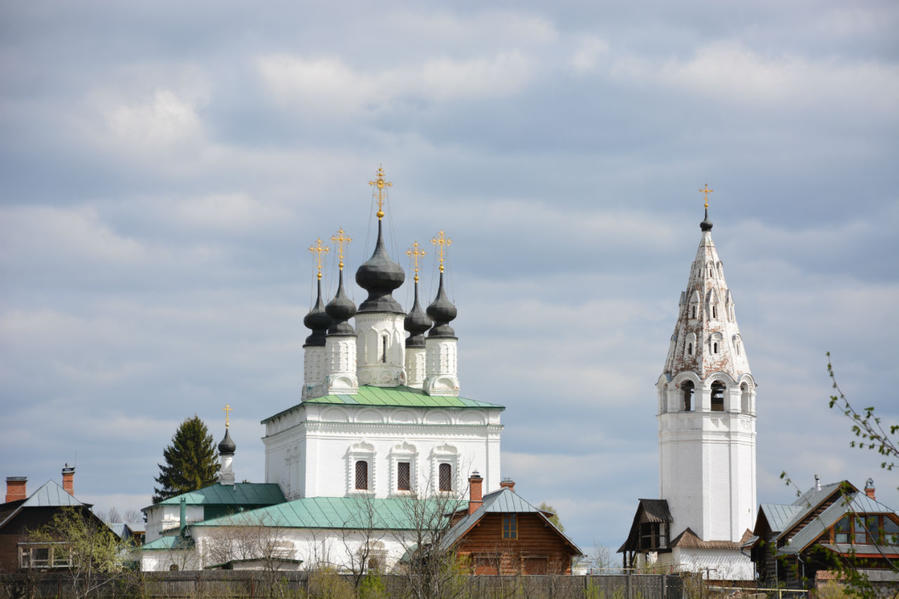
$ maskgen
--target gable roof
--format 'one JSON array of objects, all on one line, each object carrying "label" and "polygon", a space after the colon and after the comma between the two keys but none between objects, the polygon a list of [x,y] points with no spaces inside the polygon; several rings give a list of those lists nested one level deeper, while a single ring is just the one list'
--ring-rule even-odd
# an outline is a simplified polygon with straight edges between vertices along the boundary
[{"label": "gable roof", "polygon": [[[237,483],[233,485],[223,485],[219,483],[215,484],[166,499],[155,505],[180,505],[181,498],[185,499],[186,505],[270,505],[284,502],[285,498],[278,484],[274,483]],[[154,506],[147,506],[144,511]]]},{"label": "gable roof", "polygon": [[632,549],[637,549],[638,545],[639,529],[640,520],[643,514],[648,522],[669,523],[673,521],[668,504],[666,499],[649,499],[639,498],[638,505],[627,539],[617,551],[616,553],[620,553]]},{"label": "gable roof", "polygon": [[305,404],[327,404],[342,405],[395,407],[432,408],[490,408],[504,410],[504,406],[468,398],[452,396],[432,396],[427,394],[422,390],[405,386],[389,387],[380,387],[364,385],[359,387],[357,394],[337,394],[311,398],[307,398],[300,403],[265,419],[260,422],[264,424],[285,414],[292,411]]},{"label": "gable roof", "polygon": [[[190,524],[191,527],[263,526],[289,528],[334,529],[349,529],[370,528],[378,530],[414,530],[415,526],[408,501],[426,501],[432,510],[446,510],[446,503],[443,499],[376,498],[368,496],[348,497],[318,497],[302,498],[279,504]],[[455,508],[457,503],[453,502],[450,507]]]},{"label": "gable roof", "polygon": [[799,529],[787,543],[779,549],[781,552],[793,554],[803,551],[817,540],[825,531],[836,523],[846,514],[864,514],[895,513],[892,509],[881,503],[868,497],[864,493],[856,492],[834,502],[821,513],[803,527]]},{"label": "gable roof", "polygon": [[0,518],[0,529],[14,518],[18,513],[27,508],[48,507],[82,507],[89,508],[93,505],[82,502],[69,493],[54,481],[50,480],[45,483],[24,500],[16,502],[9,502],[6,506],[17,504],[14,509],[4,512],[5,517]]},{"label": "gable roof", "polygon": [[673,547],[696,549],[740,549],[743,540],[747,540],[751,537],[751,533],[747,536],[747,530],[740,542],[736,542],[721,540],[704,541],[689,527],[688,527],[670,542],[670,546]]},{"label": "gable roof", "polygon": [[509,487],[503,487],[498,490],[484,495],[482,505],[472,513],[465,516],[451,528],[441,542],[441,547],[448,548],[456,544],[485,516],[490,513],[513,513],[517,514],[524,513],[537,513],[562,539],[568,545],[579,555],[584,554],[546,515],[551,513],[537,508],[522,498]]},{"label": "gable roof", "polygon": [[760,504],[759,509],[760,515],[763,514],[772,532],[778,533],[783,531],[789,522],[790,522],[803,510],[800,506],[789,504]]},{"label": "gable roof", "polygon": [[844,493],[857,492],[856,488],[847,481],[825,484],[819,489],[813,487],[801,495],[793,502],[793,506],[799,508],[795,515],[787,522],[783,526],[776,538],[778,543],[789,539],[796,528],[803,528],[813,521],[816,515],[834,503],[840,501]]}]

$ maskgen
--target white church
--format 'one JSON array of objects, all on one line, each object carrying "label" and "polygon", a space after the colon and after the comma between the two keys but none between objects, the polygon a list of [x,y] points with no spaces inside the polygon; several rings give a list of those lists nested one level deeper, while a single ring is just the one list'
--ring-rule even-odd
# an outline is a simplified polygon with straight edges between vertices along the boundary
[{"label": "white church", "polygon": [[[450,323],[458,315],[444,288],[445,249],[451,242],[442,231],[432,241],[439,259],[439,290],[425,311],[420,307],[418,259],[425,253],[416,242],[408,252],[414,263],[414,303],[407,313],[392,294],[405,280],[404,270],[387,254],[383,228],[385,194],[389,185],[381,168],[372,183],[377,204],[378,234],[372,256],[356,270],[355,281],[369,295],[357,308],[345,292],[343,250],[351,240],[342,229],[332,237],[338,256],[338,287],[335,295],[326,305],[322,296],[322,253],[329,251],[319,240],[312,248],[318,267],[317,300],[303,322],[311,331],[304,344],[304,380],[299,403],[264,419],[265,483],[236,483],[231,465],[236,447],[228,432],[219,447],[223,467],[219,483],[145,508],[148,522],[142,561],[142,570],[199,569],[223,565],[234,568],[254,562],[237,548],[225,551],[213,546],[228,528],[259,524],[277,533],[278,552],[285,563],[325,562],[348,568],[347,543],[372,543],[371,534],[351,540],[353,529],[377,527],[376,555],[388,569],[405,552],[403,513],[410,497],[464,498],[470,474],[479,473],[486,489],[500,489],[501,405],[461,397],[457,366],[458,340]],[[364,523],[360,511],[368,512]]]},{"label": "white church", "polygon": [[722,265],[711,236],[712,225],[708,217],[708,189],[706,185],[705,219],[700,224],[701,240],[678,306],[678,316],[663,371],[657,382],[658,404],[660,498],[640,499],[628,538],[618,551],[624,554],[625,568],[655,564],[663,569],[702,572],[707,578],[723,580],[753,580],[754,566],[741,544],[751,537],[756,513],[756,388],[736,320],[733,294],[727,286]]}]

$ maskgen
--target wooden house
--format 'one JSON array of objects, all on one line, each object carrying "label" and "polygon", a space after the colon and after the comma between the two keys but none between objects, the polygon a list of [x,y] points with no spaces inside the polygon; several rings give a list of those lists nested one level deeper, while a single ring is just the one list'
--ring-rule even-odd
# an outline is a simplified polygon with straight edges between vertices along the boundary
[{"label": "wooden house", "polygon": [[557,527],[549,519],[553,514],[535,507],[514,492],[514,482],[504,479],[499,490],[482,496],[483,479],[475,472],[469,480],[470,496],[469,505],[453,515],[454,524],[443,541],[443,547],[454,549],[459,557],[478,575],[515,574],[535,575],[548,574],[571,574],[572,559],[584,553]]}]

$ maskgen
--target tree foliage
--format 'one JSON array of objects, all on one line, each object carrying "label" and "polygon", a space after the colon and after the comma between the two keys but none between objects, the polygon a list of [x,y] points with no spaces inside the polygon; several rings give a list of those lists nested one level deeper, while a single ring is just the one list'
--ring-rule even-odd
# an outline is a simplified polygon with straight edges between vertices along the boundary
[{"label": "tree foliage", "polygon": [[157,503],[171,497],[208,486],[214,483],[220,468],[212,435],[208,431],[206,425],[196,415],[182,422],[172,439],[171,445],[165,448],[164,453],[165,464],[159,464],[160,474],[154,479],[160,486],[154,489],[153,503]]},{"label": "tree foliage", "polygon": [[53,548],[54,564],[64,564],[71,580],[75,596],[79,598],[91,596],[101,587],[115,580],[122,572],[123,561],[127,555],[127,547],[102,521],[87,510],[66,507],[59,510],[49,522],[29,535],[29,543],[45,543]]},{"label": "tree foliage", "polygon": [[541,510],[552,514],[546,518],[551,522],[562,532],[565,530],[559,518],[557,510],[552,506],[543,501],[537,508]]}]

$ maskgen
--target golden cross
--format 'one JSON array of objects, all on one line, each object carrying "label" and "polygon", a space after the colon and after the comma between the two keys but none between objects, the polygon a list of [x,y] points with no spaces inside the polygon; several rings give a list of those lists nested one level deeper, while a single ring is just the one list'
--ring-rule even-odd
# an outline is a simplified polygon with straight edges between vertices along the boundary
[{"label": "golden cross", "polygon": [[436,237],[431,240],[432,244],[436,246],[440,263],[439,270],[442,274],[444,272],[445,250],[452,244],[452,240],[446,237],[444,231],[440,231]]},{"label": "golden cross", "polygon": [[705,194],[705,208],[707,209],[709,206],[708,198],[708,194],[714,191],[715,190],[709,189],[707,184],[705,184],[703,189],[701,189],[698,191]]},{"label": "golden cross", "polygon": [[418,262],[419,258],[425,255],[427,252],[421,249],[419,244],[416,240],[412,245],[412,247],[408,250],[407,250],[406,254],[411,257],[413,263],[414,279],[416,283],[419,281],[419,269]]},{"label": "golden cross", "polygon": [[224,410],[226,414],[226,428],[228,428],[230,424],[229,416],[232,409],[229,404],[226,404]]},{"label": "golden cross", "polygon": [[330,239],[338,244],[339,270],[343,271],[344,264],[343,260],[344,256],[344,245],[348,244],[352,241],[351,238],[344,235],[344,231],[341,227],[336,234]]},{"label": "golden cross", "polygon": [[373,181],[369,181],[369,185],[376,187],[378,195],[378,211],[376,214],[378,219],[381,220],[384,215],[383,208],[384,192],[385,188],[392,186],[392,182],[388,182],[384,180],[384,173],[383,168],[379,166],[377,174],[377,179]]},{"label": "golden cross", "polygon": [[322,241],[319,237],[313,246],[309,246],[309,251],[313,253],[315,262],[317,269],[317,277],[320,281],[322,278],[322,254],[329,252],[330,248],[322,245]]}]

